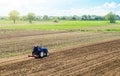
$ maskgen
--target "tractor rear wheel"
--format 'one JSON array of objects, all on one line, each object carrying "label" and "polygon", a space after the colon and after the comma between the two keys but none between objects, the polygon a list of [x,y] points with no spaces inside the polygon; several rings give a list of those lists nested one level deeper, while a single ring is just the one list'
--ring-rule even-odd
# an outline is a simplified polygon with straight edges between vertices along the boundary
[{"label": "tractor rear wheel", "polygon": [[43,51],[39,53],[41,54],[39,55],[41,59],[42,58],[44,57],[44,52]]}]

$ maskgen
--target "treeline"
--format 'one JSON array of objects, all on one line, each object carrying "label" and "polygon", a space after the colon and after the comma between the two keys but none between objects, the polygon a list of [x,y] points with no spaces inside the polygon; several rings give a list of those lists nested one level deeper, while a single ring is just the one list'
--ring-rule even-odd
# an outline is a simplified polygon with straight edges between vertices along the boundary
[{"label": "treeline", "polygon": [[9,16],[0,16],[0,20],[10,20],[8,19],[13,20],[13,21],[15,24],[16,20],[18,20],[18,19],[22,21],[29,21],[29,23],[32,23],[32,21],[44,21],[53,20],[55,22],[59,22],[59,20],[110,20],[110,23],[115,23],[116,20],[120,20],[120,16],[119,15],[115,15],[115,14],[111,12],[104,16],[91,15],[87,15],[77,16],[78,15],[70,16],[50,16],[46,15],[42,16],[37,16],[33,13],[29,13],[25,16],[20,16],[19,12],[15,10],[11,11],[9,14]]},{"label": "treeline", "polygon": [[[105,16],[89,15],[77,16],[78,15],[70,16],[51,16],[46,15],[42,16],[35,16],[34,20],[37,21],[51,20],[55,19],[53,18],[58,18],[60,20],[106,20]],[[7,16],[0,16],[0,20],[9,20],[9,17]],[[21,20],[28,20],[27,17],[28,16],[22,16],[18,19]],[[118,15],[116,15],[116,19],[119,20],[120,20],[120,16]]]}]

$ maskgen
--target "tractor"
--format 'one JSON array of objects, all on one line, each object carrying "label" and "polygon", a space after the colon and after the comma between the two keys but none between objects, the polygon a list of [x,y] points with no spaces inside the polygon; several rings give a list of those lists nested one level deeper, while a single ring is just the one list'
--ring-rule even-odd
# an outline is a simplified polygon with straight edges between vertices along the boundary
[{"label": "tractor", "polygon": [[33,48],[32,55],[28,55],[28,57],[40,58],[47,57],[49,54],[48,49],[44,47],[38,46],[34,46]]}]

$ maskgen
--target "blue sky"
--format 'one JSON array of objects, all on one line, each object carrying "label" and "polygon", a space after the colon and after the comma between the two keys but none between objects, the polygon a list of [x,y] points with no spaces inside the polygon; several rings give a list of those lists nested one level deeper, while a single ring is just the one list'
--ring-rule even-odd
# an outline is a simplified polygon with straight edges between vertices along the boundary
[{"label": "blue sky", "polygon": [[59,16],[68,15],[66,16],[73,15],[80,15],[80,16],[85,14],[90,15],[106,15],[107,13],[112,11],[113,12],[120,15],[120,0],[0,0],[0,10],[1,8],[0,16],[7,16],[10,11],[12,10],[16,10],[20,12],[20,15],[25,15],[30,12],[34,12],[37,15],[44,15]]}]

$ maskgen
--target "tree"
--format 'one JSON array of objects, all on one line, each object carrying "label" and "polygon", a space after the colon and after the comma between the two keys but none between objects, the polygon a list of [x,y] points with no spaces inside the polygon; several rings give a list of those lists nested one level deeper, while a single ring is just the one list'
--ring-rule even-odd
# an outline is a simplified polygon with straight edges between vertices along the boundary
[{"label": "tree", "polygon": [[15,24],[17,19],[19,19],[19,12],[15,10],[13,10],[9,13],[9,17],[12,21],[13,19],[14,24]]},{"label": "tree", "polygon": [[48,15],[44,15],[43,18],[43,20],[48,20],[49,19]]},{"label": "tree", "polygon": [[36,16],[35,19],[36,21],[40,21],[41,20],[41,16]]},{"label": "tree", "polygon": [[20,20],[25,21],[27,20],[27,16],[22,16],[21,15]]},{"label": "tree", "polygon": [[111,12],[109,13],[104,17],[108,20],[110,20],[110,23],[115,23],[116,19],[116,15]]},{"label": "tree", "polygon": [[120,16],[118,15],[116,15],[116,20],[120,20]]},{"label": "tree", "polygon": [[29,23],[33,23],[32,22],[35,18],[35,14],[33,13],[28,13],[27,18],[29,21]]},{"label": "tree", "polygon": [[79,20],[79,16],[75,15],[73,17],[72,15],[72,20]]},{"label": "tree", "polygon": [[82,20],[87,20],[87,15],[83,15],[82,18]]},{"label": "tree", "polygon": [[58,17],[54,17],[53,20],[53,22],[58,23],[59,21]]},{"label": "tree", "polygon": [[0,20],[7,20],[9,18],[5,16],[0,16]]},{"label": "tree", "polygon": [[91,20],[91,16],[89,14],[87,17],[87,20]]}]

